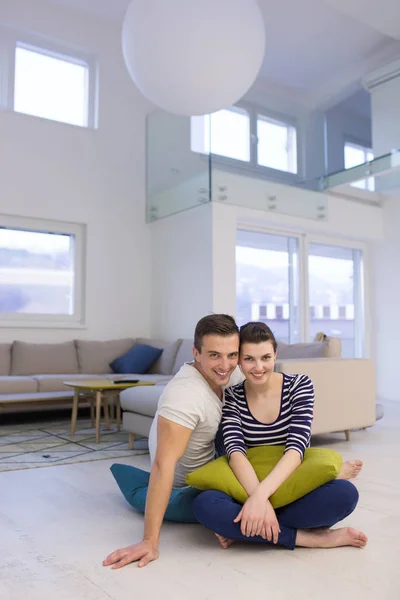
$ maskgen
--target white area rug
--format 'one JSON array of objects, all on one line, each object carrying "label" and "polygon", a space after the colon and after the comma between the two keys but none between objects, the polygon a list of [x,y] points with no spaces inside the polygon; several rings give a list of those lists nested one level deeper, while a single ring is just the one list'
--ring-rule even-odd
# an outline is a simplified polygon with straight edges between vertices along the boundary
[{"label": "white area rug", "polygon": [[43,467],[125,457],[148,453],[147,438],[135,439],[134,450],[128,448],[128,433],[124,431],[117,432],[116,428],[113,423],[110,430],[106,430],[103,424],[101,430],[100,443],[96,445],[95,436],[95,429],[91,427],[90,419],[78,420],[76,433],[74,437],[70,437],[70,420],[51,422],[22,424],[9,426],[5,425],[0,427],[0,471],[5,471]]}]

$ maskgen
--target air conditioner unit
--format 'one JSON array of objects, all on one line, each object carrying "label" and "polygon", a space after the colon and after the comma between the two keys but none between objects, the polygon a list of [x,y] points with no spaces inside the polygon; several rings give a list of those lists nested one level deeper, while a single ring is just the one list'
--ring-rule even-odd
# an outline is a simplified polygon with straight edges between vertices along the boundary
[{"label": "air conditioner unit", "polygon": [[397,60],[381,68],[376,70],[372,73],[366,76],[362,81],[364,88],[371,92],[374,89],[399,77],[400,77],[400,60]]}]

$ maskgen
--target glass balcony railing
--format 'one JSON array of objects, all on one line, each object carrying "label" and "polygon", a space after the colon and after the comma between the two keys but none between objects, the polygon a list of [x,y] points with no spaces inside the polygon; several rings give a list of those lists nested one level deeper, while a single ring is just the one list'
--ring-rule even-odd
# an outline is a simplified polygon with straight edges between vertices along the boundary
[{"label": "glass balcony railing", "polygon": [[320,187],[321,191],[342,191],[346,190],[351,193],[349,187],[353,188],[353,194],[356,189],[372,192],[383,193],[393,193],[400,188],[400,150],[396,149],[389,153],[357,166],[330,174],[320,179]]},{"label": "glass balcony railing", "polygon": [[[231,109],[232,115],[223,115],[224,119],[217,126],[210,116],[193,118],[173,115],[158,109],[149,115],[147,123],[147,221],[151,222],[213,201],[273,213],[279,213],[322,221],[327,219],[329,199],[334,195],[343,195],[349,198],[362,199],[377,204],[380,194],[391,192],[400,187],[400,149],[355,167],[309,179],[302,179],[297,172],[297,143],[291,127],[285,127],[278,123],[269,124],[268,135],[274,136],[268,150],[265,136],[262,144],[249,125],[245,111]],[[267,168],[266,164],[275,165]]]}]

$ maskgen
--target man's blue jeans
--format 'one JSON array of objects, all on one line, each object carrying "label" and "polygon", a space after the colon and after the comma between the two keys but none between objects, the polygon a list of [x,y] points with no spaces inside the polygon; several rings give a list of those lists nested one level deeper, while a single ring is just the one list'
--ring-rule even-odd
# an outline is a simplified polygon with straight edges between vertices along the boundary
[{"label": "man's blue jeans", "polygon": [[[358,502],[358,492],[356,487],[350,482],[346,480],[333,480],[292,503],[275,511],[281,531],[278,540],[278,544],[290,549],[294,549],[298,529],[308,529],[333,526],[353,512]],[[200,523],[210,530],[227,538],[237,541],[255,543],[271,543],[259,536],[251,537],[244,536],[240,530],[240,523],[233,522],[241,510],[242,505],[226,494],[218,491],[211,490],[203,492],[194,499],[192,507],[194,514]]]}]

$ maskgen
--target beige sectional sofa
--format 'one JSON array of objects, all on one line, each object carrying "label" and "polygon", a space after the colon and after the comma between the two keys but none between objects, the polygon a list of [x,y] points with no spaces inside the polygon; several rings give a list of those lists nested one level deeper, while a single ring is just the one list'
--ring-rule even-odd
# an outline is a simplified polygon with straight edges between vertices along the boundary
[{"label": "beige sectional sofa", "polygon": [[[350,429],[367,427],[373,425],[376,419],[376,409],[374,367],[372,360],[360,359],[342,359],[340,355],[341,349],[340,340],[336,338],[328,338],[320,334],[315,342],[307,344],[292,344],[278,343],[278,358],[276,369],[281,372],[308,374],[313,381],[315,388],[315,412],[312,433],[316,434],[343,431],[349,440]],[[128,389],[121,393],[121,405],[123,409],[123,426],[130,434],[130,441],[133,445],[134,434],[148,437],[163,385],[158,385],[153,387]],[[192,359],[192,340],[183,340],[179,348],[173,370],[174,374],[181,364]]]},{"label": "beige sectional sofa", "polygon": [[[0,344],[0,412],[12,412],[19,410],[43,407],[71,406],[73,391],[62,383],[67,380],[102,378],[110,379],[132,377],[159,382],[168,380],[176,367],[175,362],[179,355],[179,349],[182,343],[180,339],[170,342],[144,338],[126,338],[117,340],[101,341],[75,340],[62,343],[48,344],[37,344],[20,341]],[[135,345],[144,343],[163,348],[163,353],[146,375],[127,374],[123,375],[114,375],[109,365],[114,359],[122,355]]]},{"label": "beige sectional sofa", "polygon": [[[131,443],[135,434],[148,436],[162,390],[166,384],[186,361],[192,360],[192,339],[178,339],[170,342],[145,338],[126,338],[117,340],[101,341],[76,340],[55,344],[35,344],[18,341],[8,344],[0,344],[0,412],[10,412],[44,407],[72,406],[73,391],[62,383],[67,380],[102,378],[112,379],[130,377],[156,382],[156,386],[131,388],[121,392],[121,404],[123,411],[123,426],[131,435]],[[315,386],[316,396],[313,434],[345,430],[347,436],[350,429],[366,427],[375,424],[375,393],[374,366],[371,360],[340,358],[340,340],[326,337],[320,334],[315,342],[308,344],[278,344],[277,370],[292,373],[304,373],[310,376]],[[140,342],[164,349],[161,356],[145,375],[140,374],[114,375],[108,364]]]}]

